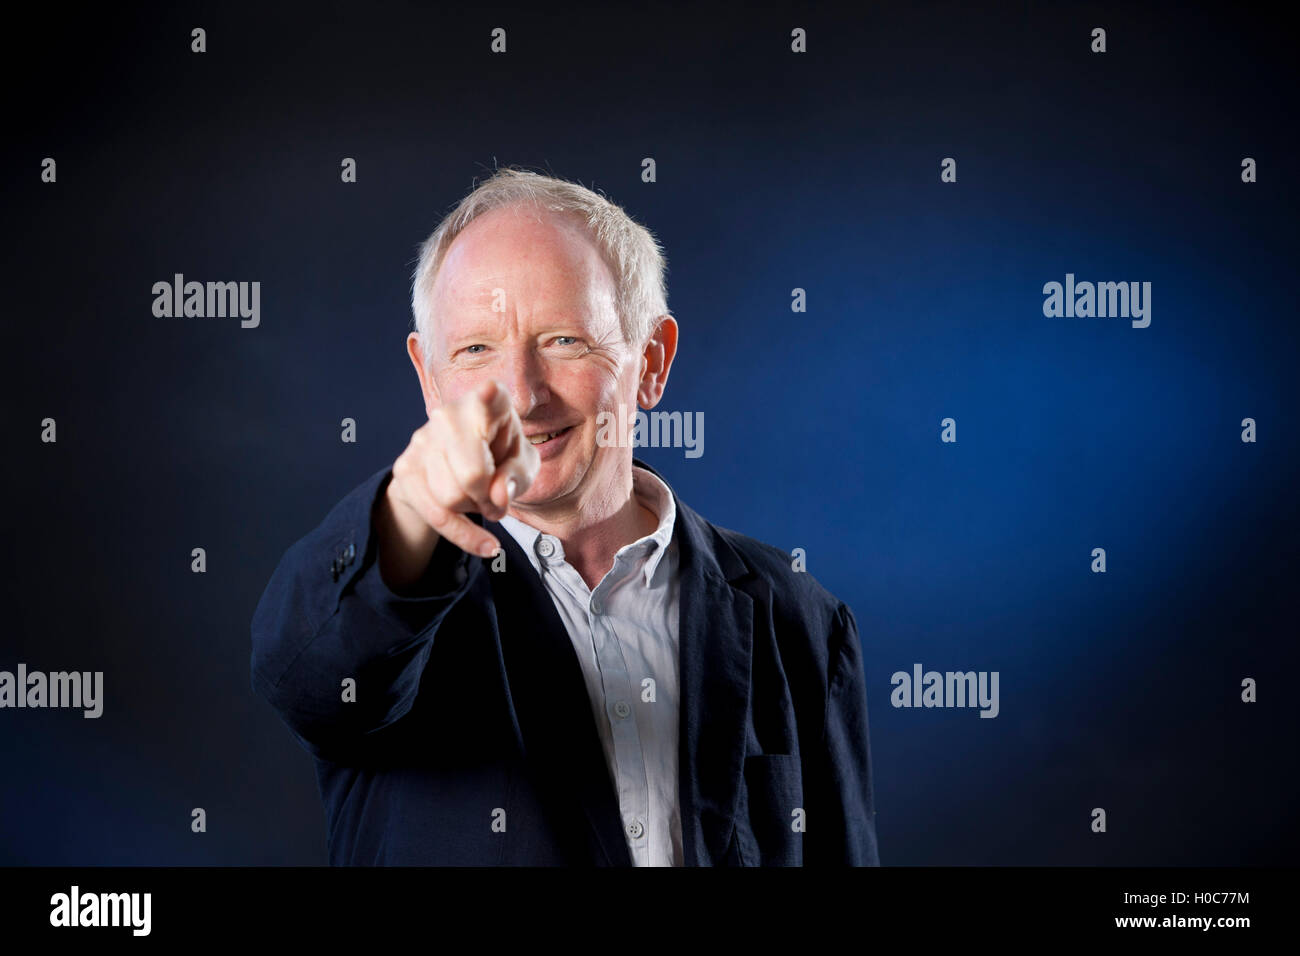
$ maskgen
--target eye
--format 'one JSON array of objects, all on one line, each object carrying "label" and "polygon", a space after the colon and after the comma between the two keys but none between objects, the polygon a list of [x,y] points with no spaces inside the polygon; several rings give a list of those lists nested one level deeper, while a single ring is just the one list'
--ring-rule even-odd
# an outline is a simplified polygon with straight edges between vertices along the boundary
[{"label": "eye", "polygon": [[485,349],[486,346],[479,344],[474,344],[466,347],[465,351],[471,354],[482,354],[474,350]]},{"label": "eye", "polygon": [[557,344],[562,346],[576,344],[579,340],[573,336],[559,336],[553,341]]}]

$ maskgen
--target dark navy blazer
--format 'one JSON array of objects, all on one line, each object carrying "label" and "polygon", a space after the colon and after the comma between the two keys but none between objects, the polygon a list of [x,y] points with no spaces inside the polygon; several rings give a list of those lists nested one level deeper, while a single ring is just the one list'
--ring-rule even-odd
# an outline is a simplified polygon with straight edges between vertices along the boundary
[{"label": "dark navy blazer", "polygon": [[[473,515],[505,548],[505,571],[442,540],[414,596],[394,596],[380,579],[370,511],[392,475],[386,467],[341,499],[320,525],[288,549],[273,574],[252,619],[251,681],[314,758],[327,823],[331,865],[632,865],[614,788],[572,642],[536,570],[505,527]],[[789,554],[706,521],[674,495],[680,576],[679,787],[685,865],[878,865],[862,650],[853,614],[808,574],[792,570]],[[343,701],[346,678],[355,680],[355,701]]]}]

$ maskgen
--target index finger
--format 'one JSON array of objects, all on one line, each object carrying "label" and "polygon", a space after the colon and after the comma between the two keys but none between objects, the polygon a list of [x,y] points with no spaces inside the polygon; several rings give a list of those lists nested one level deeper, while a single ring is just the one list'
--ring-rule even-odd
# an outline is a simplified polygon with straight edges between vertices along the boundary
[{"label": "index finger", "polygon": [[479,422],[481,437],[490,442],[502,425],[509,419],[512,409],[510,396],[497,380],[490,379],[475,390],[475,396],[479,399],[482,417]]},{"label": "index finger", "polygon": [[512,421],[504,432],[500,433],[490,449],[496,468],[490,482],[488,494],[493,503],[502,508],[508,508],[514,498],[523,493],[530,487],[540,468],[540,455],[524,435],[521,422]]}]

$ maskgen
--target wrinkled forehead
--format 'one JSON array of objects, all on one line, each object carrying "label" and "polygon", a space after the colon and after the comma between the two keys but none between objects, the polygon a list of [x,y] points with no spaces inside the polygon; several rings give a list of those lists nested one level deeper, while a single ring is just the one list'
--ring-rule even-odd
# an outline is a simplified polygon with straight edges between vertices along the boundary
[{"label": "wrinkled forehead", "polygon": [[433,311],[442,325],[455,324],[460,317],[508,316],[514,318],[548,317],[551,313],[580,314],[586,321],[603,322],[615,316],[615,278],[597,246],[576,217],[522,207],[507,207],[484,214],[472,222],[452,243],[438,270],[431,292]]}]

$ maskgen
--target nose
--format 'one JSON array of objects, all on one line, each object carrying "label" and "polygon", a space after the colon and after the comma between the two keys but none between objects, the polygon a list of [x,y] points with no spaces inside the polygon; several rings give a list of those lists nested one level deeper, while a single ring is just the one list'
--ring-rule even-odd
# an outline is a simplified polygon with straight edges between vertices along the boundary
[{"label": "nose", "polygon": [[494,370],[510,396],[513,406],[520,418],[525,418],[550,399],[549,390],[546,384],[544,366],[531,347],[516,346],[507,349],[502,363]]}]

